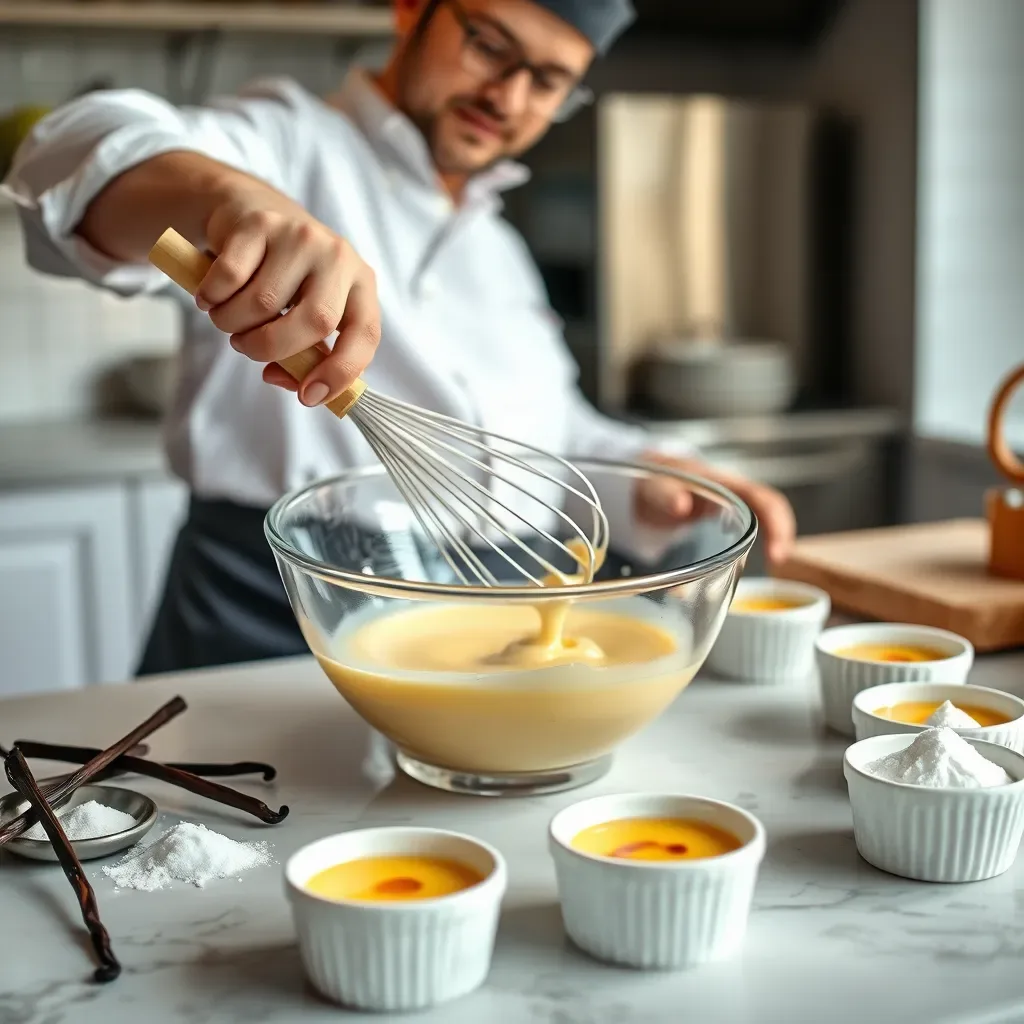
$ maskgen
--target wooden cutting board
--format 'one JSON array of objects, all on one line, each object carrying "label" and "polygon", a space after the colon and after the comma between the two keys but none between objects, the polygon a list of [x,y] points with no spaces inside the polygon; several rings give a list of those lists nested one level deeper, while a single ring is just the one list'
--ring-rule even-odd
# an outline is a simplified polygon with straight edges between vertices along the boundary
[{"label": "wooden cutting board", "polygon": [[987,574],[989,528],[985,520],[966,519],[810,537],[798,541],[791,559],[775,575],[815,585],[829,593],[836,608],[876,620],[927,625],[950,630],[968,638],[979,651],[993,651],[1024,645],[1024,581],[1000,578]]}]

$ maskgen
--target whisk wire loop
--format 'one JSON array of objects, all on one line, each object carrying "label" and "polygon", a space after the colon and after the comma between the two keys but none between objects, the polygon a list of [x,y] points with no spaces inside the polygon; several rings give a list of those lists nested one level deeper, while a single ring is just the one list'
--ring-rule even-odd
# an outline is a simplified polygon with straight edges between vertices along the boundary
[{"label": "whisk wire loop", "polygon": [[[435,480],[452,499],[470,508],[475,514],[522,551],[534,559],[550,574],[560,574],[560,570],[505,527],[498,518],[471,494],[464,491],[467,486],[489,501],[499,505],[525,526],[532,529],[553,545],[561,548],[561,543],[545,529],[529,521],[525,516],[496,499],[488,488],[462,471],[448,459],[438,455],[436,448],[456,454],[494,479],[505,483],[534,500],[539,501],[531,492],[505,475],[497,472],[486,464],[451,445],[431,441],[430,436],[414,428],[407,427],[399,428],[389,423],[389,428],[397,435],[407,439],[413,447],[411,451],[402,452],[410,457],[420,471]],[[495,543],[470,519],[466,524],[474,534],[501,556],[514,568],[522,569],[506,551]],[[589,539],[562,509],[552,508],[554,512],[587,544]],[[526,573],[535,585],[543,585],[542,581]]]},{"label": "whisk wire loop", "polygon": [[[470,583],[467,573],[477,582],[490,587],[499,583],[466,541],[465,534],[477,538],[532,584],[540,587],[544,583],[488,534],[487,527],[551,574],[565,578],[560,570],[506,526],[482,501],[495,505],[575,562],[588,580],[607,541],[608,525],[598,494],[588,479],[569,461],[544,450],[446,416],[366,390],[349,414],[393,479],[424,531],[462,583]],[[534,502],[565,525],[584,546],[585,557],[497,496],[471,472],[501,483]],[[591,530],[589,534],[557,504],[538,495],[523,483],[496,469],[496,462],[578,498],[590,512]],[[535,464],[537,459],[546,460],[578,480],[580,488]],[[496,442],[525,453],[533,462],[496,446]]]},{"label": "whisk wire loop", "polygon": [[[393,451],[381,442],[375,433],[371,432],[367,436],[368,442],[383,465],[430,541],[442,556],[458,579],[466,586],[472,582],[449,552],[446,530],[436,511],[424,495],[422,485]],[[490,586],[497,586],[497,580],[458,535],[449,540],[462,559],[472,565],[474,578]]]},{"label": "whisk wire loop", "polygon": [[[409,449],[390,449],[391,465],[400,465],[404,478],[418,481],[441,506],[449,514],[514,569],[526,576],[535,585],[540,586],[544,583],[523,567],[503,548],[497,544],[475,520],[480,519],[550,572],[559,572],[555,567],[504,526],[497,516],[464,488],[469,484],[490,500],[490,492],[479,482],[465,476],[459,469],[414,437],[409,439],[413,447]],[[416,489],[412,510],[416,511],[420,501],[446,540],[456,547],[464,560],[470,562],[476,579],[488,581],[486,585],[498,585],[497,580],[486,570],[460,536],[458,530],[445,531],[442,514],[431,508],[421,489]],[[470,510],[471,516],[458,515],[457,506],[463,506]],[[391,425],[387,430],[397,436],[402,436],[405,432]],[[530,522],[513,510],[508,511],[529,527]],[[545,530],[533,526],[536,531],[557,544]],[[365,433],[378,437],[376,430],[367,426]],[[463,582],[468,582],[457,568],[456,570]],[[440,550],[445,554],[443,543]]]}]

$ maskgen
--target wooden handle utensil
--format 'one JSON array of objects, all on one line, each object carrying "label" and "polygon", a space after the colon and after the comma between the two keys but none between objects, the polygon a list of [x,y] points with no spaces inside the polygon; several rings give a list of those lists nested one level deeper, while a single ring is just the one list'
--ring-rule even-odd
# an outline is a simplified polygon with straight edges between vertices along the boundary
[{"label": "wooden handle utensil", "polygon": [[989,572],[993,575],[1024,580],[1024,500],[1020,488],[1024,486],[1024,464],[1013,451],[1005,436],[1004,421],[1007,408],[1015,392],[1024,382],[1024,364],[1004,379],[993,401],[988,418],[987,451],[998,471],[1013,485],[1009,489],[993,488],[986,493],[986,509],[990,531]]},{"label": "wooden handle utensil", "polygon": [[1015,392],[1024,382],[1024,364],[1008,375],[1002,383],[993,401],[988,418],[987,448],[990,457],[1001,473],[1014,485],[1024,485],[1024,463],[1014,453],[1006,439],[1003,426],[1007,408]]},{"label": "wooden handle utensil", "polygon": [[[149,261],[173,281],[192,295],[196,293],[213,262],[211,258],[194,246],[173,228],[168,228],[159,238],[149,253]],[[325,353],[317,346],[277,361],[295,381],[301,381],[323,360]],[[357,379],[351,386],[326,405],[338,418],[343,418],[362,396],[366,386],[362,379]]]}]

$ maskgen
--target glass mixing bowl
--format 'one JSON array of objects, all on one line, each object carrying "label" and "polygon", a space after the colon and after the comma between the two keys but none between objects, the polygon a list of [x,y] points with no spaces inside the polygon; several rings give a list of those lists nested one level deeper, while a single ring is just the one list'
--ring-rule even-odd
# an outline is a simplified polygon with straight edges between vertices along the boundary
[{"label": "glass mixing bowl", "polygon": [[[555,792],[591,782],[609,769],[613,749],[664,710],[694,677],[716,639],[756,533],[756,518],[738,496],[703,479],[660,467],[582,460],[576,464],[597,488],[610,521],[608,556],[593,584],[542,588],[530,585],[494,553],[481,553],[502,584],[499,588],[463,585],[425,535],[382,466],[354,470],[286,495],[267,513],[266,532],[303,635],[331,682],[361,716],[394,744],[400,768],[422,783],[453,791],[492,795]],[[570,600],[566,636],[612,635],[620,624],[630,627],[621,637],[615,665],[559,664],[485,670],[457,663],[462,645],[488,647],[496,624],[514,623],[525,634],[538,632],[538,604]],[[666,476],[681,481],[693,500],[693,513],[683,525],[667,529],[635,525],[631,503],[638,487],[662,487]],[[558,568],[565,561],[551,544],[545,553]]]}]

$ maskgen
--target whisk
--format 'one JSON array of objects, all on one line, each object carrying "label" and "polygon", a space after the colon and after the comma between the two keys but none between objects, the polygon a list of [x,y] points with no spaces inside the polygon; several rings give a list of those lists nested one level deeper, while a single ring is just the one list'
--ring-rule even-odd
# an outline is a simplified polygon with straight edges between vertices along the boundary
[{"label": "whisk", "polygon": [[[337,416],[353,421],[405,500],[422,529],[459,580],[466,585],[500,586],[499,581],[477,552],[488,548],[531,585],[545,586],[545,576],[566,580],[566,574],[503,522],[494,505],[577,564],[584,582],[592,580],[606,549],[609,527],[597,491],[585,475],[568,460],[535,447],[374,391],[359,379],[326,406]],[[213,261],[172,228],[166,230],[149,253],[150,262],[193,296]],[[536,503],[542,516],[560,521],[572,536],[565,542],[499,499],[488,483],[499,482]],[[278,361],[299,382],[325,357],[317,347]],[[590,530],[586,530],[561,507],[569,498],[577,498],[589,512]],[[567,476],[568,481],[541,467],[543,462]],[[530,569],[521,562],[528,557]]]}]

